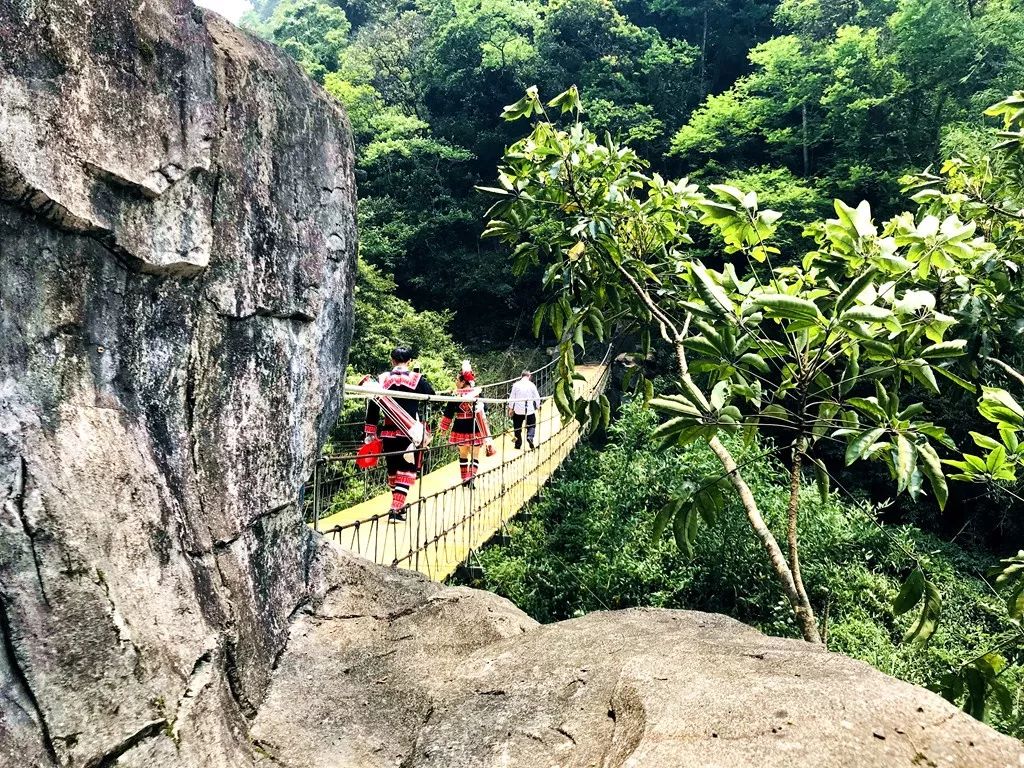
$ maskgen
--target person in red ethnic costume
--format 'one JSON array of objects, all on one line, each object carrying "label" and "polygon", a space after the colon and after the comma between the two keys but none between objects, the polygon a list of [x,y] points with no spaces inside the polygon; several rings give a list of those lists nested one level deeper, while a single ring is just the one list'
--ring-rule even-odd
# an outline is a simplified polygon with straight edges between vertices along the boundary
[{"label": "person in red ethnic costume", "polygon": [[[407,497],[415,481],[428,437],[419,421],[419,409],[421,401],[401,397],[400,393],[436,394],[427,380],[420,372],[409,370],[408,365],[413,356],[411,350],[399,346],[391,354],[392,371],[380,375],[379,385],[390,397],[384,398],[389,408],[385,408],[375,399],[368,400],[365,421],[365,442],[371,442],[377,436],[378,422],[383,410],[383,421],[380,432],[388,475],[388,483],[392,490],[392,499],[388,521],[405,521],[407,513]],[[391,414],[390,409],[395,407],[402,409]]]},{"label": "person in red ethnic costume", "polygon": [[[447,402],[439,428],[442,433],[450,431],[449,443],[458,447],[459,452],[460,474],[463,485],[472,488],[479,468],[479,451],[489,437],[483,403],[475,401]],[[463,397],[479,396],[480,391],[475,385],[475,377],[468,360],[463,362],[461,371],[457,377],[454,395]]]}]

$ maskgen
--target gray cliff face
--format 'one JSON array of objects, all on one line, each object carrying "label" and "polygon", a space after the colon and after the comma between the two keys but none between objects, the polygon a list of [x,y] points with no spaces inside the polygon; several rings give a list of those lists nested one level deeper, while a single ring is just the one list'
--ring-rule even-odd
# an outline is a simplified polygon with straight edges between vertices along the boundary
[{"label": "gray cliff face", "polygon": [[274,661],[284,646],[291,614],[307,599],[312,540],[300,521],[299,490],[337,406],[350,333],[355,249],[353,150],[345,116],[282,54],[183,0],[155,2],[0,1],[0,499],[0,765],[111,765],[147,744],[162,764],[238,766],[251,759],[245,724],[265,695]]},{"label": "gray cliff face", "polygon": [[768,638],[725,617],[666,611],[609,612],[542,628],[500,597],[464,589],[451,589],[345,555],[306,529],[301,520],[299,490],[336,411],[351,327],[355,243],[353,157],[346,119],[282,54],[181,0],[0,0],[0,768],[271,768],[617,767],[1024,766],[1022,746],[958,712],[938,697],[797,641]]}]

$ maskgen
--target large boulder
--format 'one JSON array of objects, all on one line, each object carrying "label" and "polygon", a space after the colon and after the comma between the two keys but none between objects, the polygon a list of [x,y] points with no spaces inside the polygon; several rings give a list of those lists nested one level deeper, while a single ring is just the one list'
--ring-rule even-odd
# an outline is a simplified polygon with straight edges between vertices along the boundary
[{"label": "large boulder", "polygon": [[165,745],[163,765],[239,766],[250,758],[246,721],[262,700],[294,610],[307,599],[312,537],[301,523],[300,489],[337,410],[351,329],[356,234],[352,139],[343,113],[284,54],[184,0],[35,0],[0,3],[0,496],[0,765],[111,765],[149,740]]},{"label": "large boulder", "polygon": [[475,590],[443,588],[414,575],[391,572],[331,553],[324,582],[337,585],[302,609],[251,732],[267,765],[294,768],[407,768],[574,768],[634,766],[661,768],[864,768],[928,766],[938,768],[1024,766],[1024,750],[1018,741],[997,734],[934,694],[892,678],[867,665],[797,640],[770,637],[725,616],[684,611],[642,610],[596,613],[574,620],[541,627],[508,602]]}]

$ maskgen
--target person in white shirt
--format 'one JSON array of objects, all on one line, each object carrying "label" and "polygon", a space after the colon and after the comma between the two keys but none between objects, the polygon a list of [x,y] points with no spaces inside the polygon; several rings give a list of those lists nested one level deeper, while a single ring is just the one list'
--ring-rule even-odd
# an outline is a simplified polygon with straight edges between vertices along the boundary
[{"label": "person in white shirt", "polygon": [[526,438],[529,448],[534,448],[536,436],[536,413],[542,404],[537,388],[531,380],[532,374],[529,370],[524,370],[521,375],[521,379],[514,384],[509,395],[509,413],[513,421],[514,435],[514,447],[519,450],[522,446],[522,428],[525,421],[526,427]]}]

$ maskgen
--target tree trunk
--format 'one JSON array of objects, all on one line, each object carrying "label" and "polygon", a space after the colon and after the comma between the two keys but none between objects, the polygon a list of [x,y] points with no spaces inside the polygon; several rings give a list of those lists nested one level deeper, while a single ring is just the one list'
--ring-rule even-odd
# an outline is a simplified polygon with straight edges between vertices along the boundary
[{"label": "tree trunk", "polygon": [[[822,643],[816,624],[814,614],[801,584],[798,588],[791,569],[776,539],[764,520],[752,492],[739,472],[739,468],[730,452],[716,436],[709,440],[709,445],[725,470],[743,505],[752,529],[764,548],[770,563],[792,607],[800,625],[803,637],[807,642]],[[684,343],[685,332],[689,325],[689,319],[681,332],[676,332],[672,339],[663,325],[663,334],[674,343],[681,383],[704,410],[711,410],[711,405],[689,374]],[[653,301],[648,298],[648,306],[653,306]]]},{"label": "tree trunk", "polygon": [[798,529],[799,495],[801,480],[801,469],[805,447],[802,435],[794,445],[790,470],[790,493],[787,513],[788,525],[787,535],[789,555],[789,564],[796,592],[800,603],[793,606],[802,627],[808,626],[815,627],[815,636],[817,634],[815,617],[802,580],[799,556]]},{"label": "tree trunk", "polygon": [[705,7],[703,17],[703,26],[701,50],[700,96],[700,101],[703,101],[708,91],[707,78],[707,44],[708,12]]},{"label": "tree trunk", "polygon": [[806,100],[801,104],[802,128],[802,143],[803,165],[803,175],[806,179],[809,175],[809,156],[808,137],[807,114]]},{"label": "tree trunk", "polygon": [[797,588],[792,571],[776,539],[764,521],[752,492],[739,473],[736,463],[730,452],[715,436],[709,441],[709,445],[728,474],[729,479],[738,494],[752,528],[764,548],[770,563],[795,613],[804,639],[812,643],[821,643],[821,639],[812,609],[806,598]]}]

